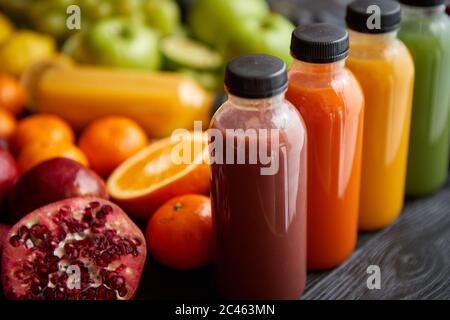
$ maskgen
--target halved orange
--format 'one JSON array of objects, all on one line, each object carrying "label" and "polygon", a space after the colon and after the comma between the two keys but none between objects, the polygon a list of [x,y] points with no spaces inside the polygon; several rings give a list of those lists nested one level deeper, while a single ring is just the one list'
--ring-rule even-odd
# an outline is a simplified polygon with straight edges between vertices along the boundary
[{"label": "halved orange", "polygon": [[206,161],[208,155],[207,150],[208,141],[206,134],[192,133],[185,134],[177,139],[171,137],[156,141],[124,162],[112,173],[107,182],[107,188],[110,196],[132,216],[140,220],[147,220],[154,212],[158,208],[168,200],[176,196],[187,194],[205,194],[209,192],[209,167]]}]

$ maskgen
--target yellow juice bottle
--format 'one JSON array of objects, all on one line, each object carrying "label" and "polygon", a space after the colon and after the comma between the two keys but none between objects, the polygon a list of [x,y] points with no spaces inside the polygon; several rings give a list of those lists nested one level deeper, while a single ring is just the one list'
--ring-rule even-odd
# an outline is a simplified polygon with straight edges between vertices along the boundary
[{"label": "yellow juice bottle", "polygon": [[[364,124],[362,174],[361,183],[359,225],[361,230],[373,230],[381,228],[393,222],[399,215],[403,207],[412,101],[414,73],[413,61],[407,49],[402,42],[397,39],[397,32],[400,22],[400,5],[396,2],[385,0],[357,0],[349,5],[347,9],[347,24],[350,31],[350,53],[347,63],[348,68],[354,73],[360,83],[364,93],[366,103]],[[370,25],[368,10],[369,5],[377,5],[381,10],[381,25]]]}]

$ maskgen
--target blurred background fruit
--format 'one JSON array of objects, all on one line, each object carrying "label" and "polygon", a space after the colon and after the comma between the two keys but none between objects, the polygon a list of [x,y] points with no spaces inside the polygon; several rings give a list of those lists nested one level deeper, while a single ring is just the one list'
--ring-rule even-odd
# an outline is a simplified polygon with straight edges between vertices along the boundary
[{"label": "blurred background fruit", "polygon": [[16,120],[8,111],[1,109],[0,110],[0,139],[5,139],[3,140],[10,141],[11,136],[13,135],[17,125]]},{"label": "blurred background fruit", "polygon": [[160,53],[158,47],[159,35],[153,30],[142,23],[123,18],[109,18],[100,21],[92,26],[89,33],[86,36],[86,44],[90,55],[97,64],[117,67],[130,68],[135,68],[149,70],[156,70],[160,68],[161,60]]},{"label": "blurred background fruit", "polygon": [[0,109],[8,111],[15,116],[21,115],[24,110],[25,103],[26,97],[25,91],[19,82],[15,77],[5,74],[0,74]]},{"label": "blurred background fruit", "polygon": [[180,270],[191,270],[205,266],[212,262],[213,252],[213,232],[211,214],[211,203],[209,198],[205,196],[192,194],[174,198],[168,201],[159,208],[152,216],[147,224],[146,235],[149,250],[155,259],[167,267]]},{"label": "blurred background fruit", "polygon": [[0,45],[7,39],[10,37],[14,30],[14,27],[7,17],[0,13]]},{"label": "blurred background fruit", "polygon": [[83,152],[76,146],[69,142],[57,141],[56,142],[50,141],[42,141],[42,140],[27,144],[22,149],[17,160],[22,171],[25,172],[42,162],[57,157],[61,157],[73,160],[85,166],[89,166],[89,161]]},{"label": "blurred background fruit", "polygon": [[74,143],[74,133],[69,125],[57,116],[46,114],[36,114],[25,118],[19,122],[11,141],[12,147],[15,153],[19,154],[24,147],[29,144],[39,142],[48,143],[53,142]]},{"label": "blurred background fruit", "polygon": [[84,130],[80,136],[79,145],[81,149],[86,155],[89,161],[91,168],[103,177],[107,177],[114,169],[127,159],[147,146],[148,142],[147,137],[143,129],[134,121],[124,117],[114,116],[110,116],[95,121]]},{"label": "blurred background fruit", "polygon": [[21,75],[31,64],[46,58],[50,57],[56,53],[56,43],[52,37],[30,31],[18,31],[9,37],[0,47],[0,71],[7,72],[17,76]]},{"label": "blurred background fruit", "polygon": [[105,185],[103,181],[96,173],[77,162],[66,158],[53,158],[37,165],[20,177],[13,188],[9,199],[10,215],[11,221],[15,222],[19,220],[28,213],[40,207],[63,199],[81,196],[95,196],[106,199],[108,198]]},{"label": "blurred background fruit", "polygon": [[0,213],[3,209],[4,202],[12,186],[19,175],[19,169],[16,162],[11,154],[6,150],[0,147]]},{"label": "blurred background fruit", "polygon": [[[107,190],[111,197],[125,209],[132,216],[142,221],[146,221],[157,208],[172,197],[191,193],[200,194],[205,194],[209,192],[209,166],[204,160],[207,155],[207,137],[201,134],[190,133],[185,135],[181,141],[174,140],[170,137],[157,141],[153,143],[123,163],[112,173],[107,182]],[[179,155],[187,157],[187,161],[180,163],[172,158],[176,152],[176,148],[182,149]]]},{"label": "blurred background fruit", "polygon": [[181,19],[180,10],[176,2],[171,0],[146,0],[148,1],[143,1],[142,10],[145,16],[145,21],[151,26],[157,30],[163,35],[168,35],[172,34],[178,30],[181,24]]}]

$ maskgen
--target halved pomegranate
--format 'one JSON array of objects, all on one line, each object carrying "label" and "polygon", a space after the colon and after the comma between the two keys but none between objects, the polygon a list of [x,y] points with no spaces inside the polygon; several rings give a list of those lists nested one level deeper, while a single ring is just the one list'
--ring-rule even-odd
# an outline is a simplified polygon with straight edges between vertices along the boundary
[{"label": "halved pomegranate", "polygon": [[6,238],[2,260],[2,280],[5,296],[10,299],[101,300],[132,299],[136,293],[146,258],[146,245],[142,232],[119,207],[106,200],[94,197],[68,199],[50,204],[34,211],[27,215],[11,228]]},{"label": "halved pomegranate", "polygon": [[2,251],[5,240],[7,236],[8,231],[10,230],[10,226],[9,226],[5,224],[0,224],[0,259],[1,257]]}]

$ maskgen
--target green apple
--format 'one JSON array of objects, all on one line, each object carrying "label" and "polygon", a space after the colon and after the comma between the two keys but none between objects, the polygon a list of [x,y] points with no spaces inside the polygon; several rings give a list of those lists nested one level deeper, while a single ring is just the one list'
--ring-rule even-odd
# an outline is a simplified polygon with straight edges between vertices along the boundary
[{"label": "green apple", "polygon": [[194,36],[200,40],[214,46],[218,45],[219,38],[229,35],[234,35],[238,33],[241,25],[249,21],[260,21],[270,13],[269,8],[265,0],[197,0],[192,6],[188,13],[188,24]]},{"label": "green apple", "polygon": [[96,21],[100,19],[108,17],[114,14],[116,4],[116,0],[78,0],[74,2],[78,2],[81,10],[82,24],[85,22],[85,19]]},{"label": "green apple", "polygon": [[243,54],[253,54],[260,53],[274,55],[285,61],[288,66],[292,61],[290,54],[290,44],[292,31],[294,30],[294,25],[284,17],[278,14],[271,14],[261,20],[248,21],[240,26],[239,30],[234,34],[229,34],[228,37],[223,37],[219,46],[219,50],[227,60]]},{"label": "green apple", "polygon": [[125,16],[135,20],[144,22],[145,20],[145,15],[143,12],[143,4],[146,2],[142,0],[114,0],[116,1],[115,6],[115,14],[121,16]]},{"label": "green apple", "polygon": [[166,35],[174,33],[181,24],[181,18],[180,9],[175,1],[171,0],[149,0],[144,3],[143,7],[143,11],[146,17],[146,22],[151,26],[160,31],[161,35]]},{"label": "green apple", "polygon": [[67,6],[63,6],[68,4],[68,1],[59,1],[48,1],[36,2],[30,5],[27,12],[29,20],[31,21],[33,28],[37,31],[48,34],[59,40],[63,39],[69,35],[70,31],[66,25],[67,16],[66,12]]},{"label": "green apple", "polygon": [[161,63],[161,59],[158,45],[159,39],[158,33],[152,29],[141,23],[124,18],[118,17],[103,20],[91,26],[90,32],[86,35],[86,44],[91,55],[98,64],[120,67],[153,70],[159,69]]}]

